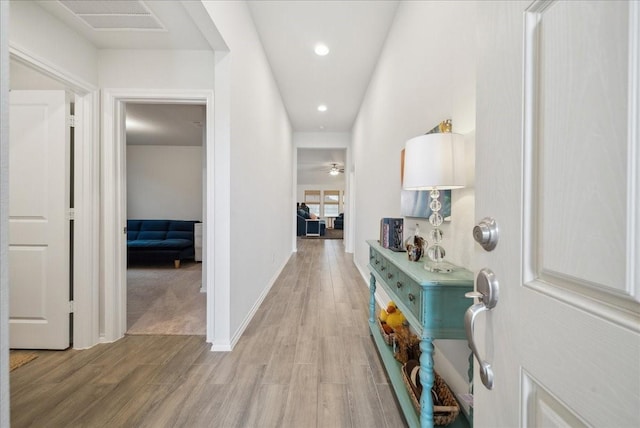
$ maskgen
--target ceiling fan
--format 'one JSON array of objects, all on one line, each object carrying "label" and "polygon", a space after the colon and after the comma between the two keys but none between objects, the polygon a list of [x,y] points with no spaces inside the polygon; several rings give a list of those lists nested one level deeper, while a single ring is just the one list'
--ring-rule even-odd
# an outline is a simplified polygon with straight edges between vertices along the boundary
[{"label": "ceiling fan", "polygon": [[333,163],[331,169],[329,170],[329,174],[335,176],[341,174],[339,173],[344,173],[344,168],[339,168],[336,163]]}]

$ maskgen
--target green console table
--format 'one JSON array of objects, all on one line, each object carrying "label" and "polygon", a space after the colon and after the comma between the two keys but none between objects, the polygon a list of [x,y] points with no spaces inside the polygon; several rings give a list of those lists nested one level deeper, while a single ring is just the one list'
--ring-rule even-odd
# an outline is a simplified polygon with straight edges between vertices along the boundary
[{"label": "green console table", "polygon": [[[424,269],[423,262],[410,262],[406,253],[392,251],[384,248],[377,241],[369,240],[370,296],[370,307],[369,326],[374,339],[405,417],[411,427],[433,427],[433,405],[430,393],[422,393],[420,402],[422,411],[418,413],[414,407],[402,379],[400,363],[395,360],[392,349],[384,341],[377,325],[375,296],[376,286],[381,286],[403,313],[409,323],[421,338],[420,379],[424,391],[430,391],[434,381],[433,339],[457,339],[466,340],[464,321],[465,311],[473,302],[465,297],[465,293],[473,291],[473,273],[463,268],[457,268],[451,273],[433,273]],[[461,412],[457,419],[464,418]]]}]

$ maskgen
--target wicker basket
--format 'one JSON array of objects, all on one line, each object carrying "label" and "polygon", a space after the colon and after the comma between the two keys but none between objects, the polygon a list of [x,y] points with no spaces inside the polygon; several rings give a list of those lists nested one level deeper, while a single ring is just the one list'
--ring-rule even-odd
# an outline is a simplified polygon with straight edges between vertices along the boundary
[{"label": "wicker basket", "polygon": [[377,323],[382,336],[386,344],[390,346],[394,346],[395,344],[395,334],[393,333],[387,334],[384,330],[382,326],[382,322],[378,317],[377,319]]},{"label": "wicker basket", "polygon": [[396,346],[394,354],[395,359],[404,364],[413,359],[418,360],[420,356],[420,340],[416,334],[412,333],[408,326],[404,326],[395,330],[395,336]]},{"label": "wicker basket", "polygon": [[[439,405],[434,405],[434,424],[438,426],[445,426],[451,424],[456,418],[460,411],[458,403],[450,390],[442,378],[434,371],[435,378],[432,393],[435,393],[440,403]],[[419,391],[417,394],[411,380],[411,371],[414,367],[418,367],[418,362],[411,359],[408,363],[403,365],[402,370],[403,379],[415,408],[420,412],[420,400]]]}]

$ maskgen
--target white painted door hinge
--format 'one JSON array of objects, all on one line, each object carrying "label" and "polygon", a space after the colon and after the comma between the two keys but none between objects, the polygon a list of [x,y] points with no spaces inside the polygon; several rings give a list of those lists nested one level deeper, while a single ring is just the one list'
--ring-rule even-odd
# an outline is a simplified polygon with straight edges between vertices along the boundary
[{"label": "white painted door hinge", "polygon": [[74,208],[70,208],[67,213],[67,220],[75,220],[75,212]]},{"label": "white painted door hinge", "polygon": [[69,313],[74,313],[74,301],[72,300],[70,301],[69,302]]},{"label": "white painted door hinge", "polygon": [[74,115],[69,115],[67,118],[68,126],[72,128],[75,128],[76,124],[76,116]]}]

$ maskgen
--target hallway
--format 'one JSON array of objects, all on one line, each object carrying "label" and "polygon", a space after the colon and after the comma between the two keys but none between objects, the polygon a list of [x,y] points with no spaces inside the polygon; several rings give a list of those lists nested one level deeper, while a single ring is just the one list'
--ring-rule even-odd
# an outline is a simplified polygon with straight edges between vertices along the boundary
[{"label": "hallway", "polygon": [[128,336],[112,344],[103,344],[84,351],[38,352],[39,358],[11,373],[11,427],[39,426],[132,427],[291,427],[299,428],[329,426],[342,427],[399,427],[405,425],[370,337],[368,329],[368,291],[349,254],[345,254],[342,240],[298,240],[298,252],[292,256],[232,353],[210,353],[202,336]]}]

